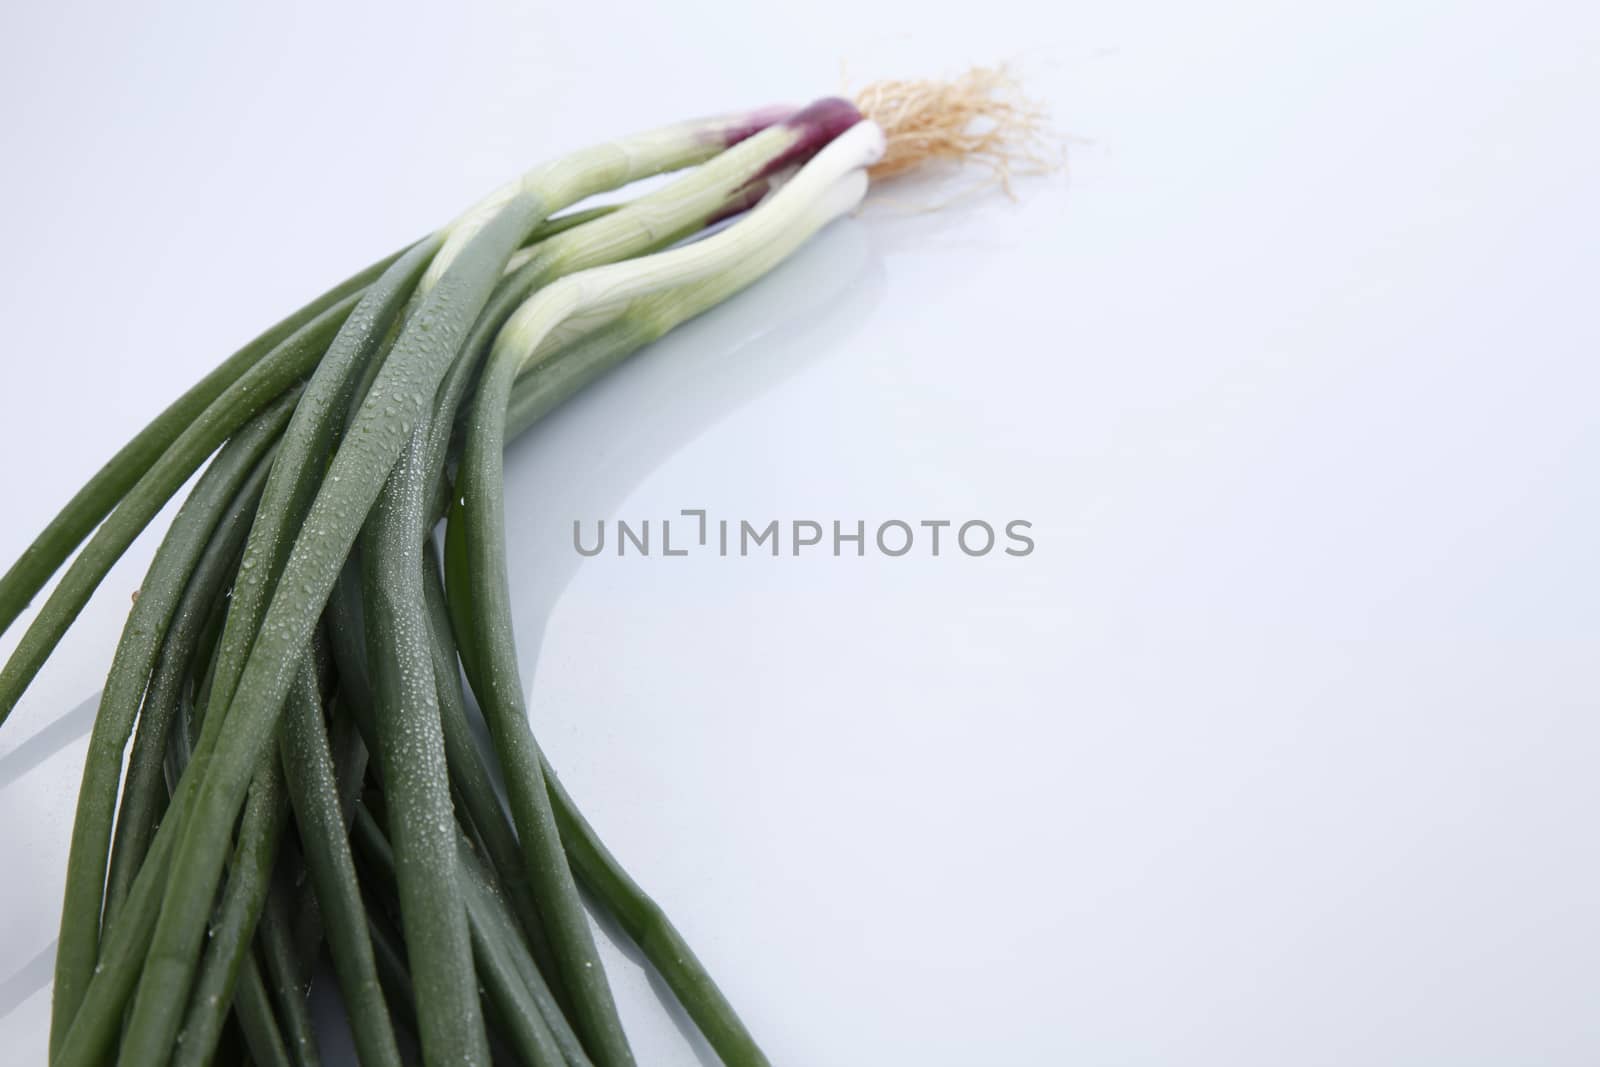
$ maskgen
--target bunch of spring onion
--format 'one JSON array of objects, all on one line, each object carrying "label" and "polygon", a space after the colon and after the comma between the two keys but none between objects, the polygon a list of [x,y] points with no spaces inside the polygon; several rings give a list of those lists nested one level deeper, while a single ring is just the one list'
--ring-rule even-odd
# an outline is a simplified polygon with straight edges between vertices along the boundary
[{"label": "bunch of spring onion", "polygon": [[[993,88],[960,82],[869,97],[896,112],[889,132],[843,99],[674,125],[578,151],[530,170],[440,230],[367,268],[254,339],[171,405],[107,463],[0,579],[0,628],[8,628],[76,551],[0,673],[1,723],[111,567],[177,490],[201,471],[155,553],[115,652],[94,723],[73,828],[54,984],[49,1062],[61,1067],[248,1062],[267,1067],[317,1063],[306,999],[314,964],[326,951],[363,1065],[446,1064],[622,1065],[634,1062],[595,945],[582,891],[631,938],[726,1064],[767,1063],[757,1044],[671,923],[607,850],[548,765],[530,729],[516,657],[507,580],[501,468],[505,441],[647,343],[747,286],[864,197],[870,166],[985,153],[968,142],[972,102]],[[585,199],[673,170],[675,181],[618,206],[582,209]]]}]

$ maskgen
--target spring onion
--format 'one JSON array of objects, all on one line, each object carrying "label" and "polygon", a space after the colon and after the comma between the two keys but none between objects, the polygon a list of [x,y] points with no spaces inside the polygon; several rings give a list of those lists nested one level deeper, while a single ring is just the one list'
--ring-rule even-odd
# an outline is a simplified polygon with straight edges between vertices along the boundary
[{"label": "spring onion", "polygon": [[[161,414],[82,488],[0,580],[0,631],[10,626],[62,565],[66,568],[0,671],[1,725],[116,561],[191,476],[205,465],[154,556],[115,652],[90,739],[69,856],[51,1021],[51,1065],[209,1063],[241,1039],[253,1062],[274,1067],[320,1062],[305,1000],[310,966],[325,944],[362,1063],[397,1066],[414,1044],[427,1065],[517,1063],[625,1067],[635,1059],[592,934],[591,908],[608,914],[639,949],[724,1063],[745,1067],[769,1060],[672,922],[607,848],[560,782],[528,723],[507,576],[502,454],[508,441],[627,356],[752,284],[865,197],[870,180],[933,160],[978,160],[999,174],[1028,155],[1037,116],[982,71],[950,83],[881,83],[852,103],[837,98],[678,123],[578,151],[531,168],[423,239],[361,271],[247,344]],[[673,179],[622,203],[586,206],[587,199],[674,171]]]}]

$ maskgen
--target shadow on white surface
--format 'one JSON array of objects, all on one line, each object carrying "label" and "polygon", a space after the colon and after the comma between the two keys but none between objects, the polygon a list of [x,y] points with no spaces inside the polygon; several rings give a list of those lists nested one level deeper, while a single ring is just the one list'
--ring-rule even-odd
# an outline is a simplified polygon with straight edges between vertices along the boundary
[{"label": "shadow on white surface", "polygon": [[[765,279],[642,353],[509,445],[507,459],[507,531],[556,518],[615,516],[630,494],[673,455],[712,426],[843,347],[840,342],[856,330],[882,298],[885,276],[876,227],[849,217],[829,228]],[[524,687],[528,689],[552,609],[586,560],[571,550],[539,559],[536,566],[517,567],[514,603]],[[941,223],[930,214],[901,224],[936,229]],[[538,492],[520,493],[508,483],[536,481]],[[542,466],[533,472],[526,463],[531,452]]]},{"label": "shadow on white surface", "polygon": [[5,979],[0,981],[0,1019],[3,1019],[29,998],[49,984],[58,942],[54,940]]},{"label": "shadow on white surface", "polygon": [[59,718],[49,723],[24,740],[14,749],[0,758],[0,792],[5,789],[58,752],[91,731],[99,705],[100,694],[96,693]]}]

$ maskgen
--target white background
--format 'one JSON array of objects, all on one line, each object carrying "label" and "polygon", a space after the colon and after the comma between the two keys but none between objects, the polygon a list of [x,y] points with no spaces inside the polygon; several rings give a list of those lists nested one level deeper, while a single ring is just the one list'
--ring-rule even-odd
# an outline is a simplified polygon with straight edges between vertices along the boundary
[{"label": "white background", "polygon": [[[165,402],[263,325],[547,154],[684,116],[825,94],[852,83],[1012,58],[1072,141],[1070,174],[919,216],[883,203],[831,229],[770,281],[643,355],[514,446],[506,472],[519,632],[537,731],[606,840],[670,911],[778,1064],[1590,1064],[1600,1060],[1600,721],[1600,423],[1596,423],[1600,16],[1580,3],[866,3],[637,5],[12,4],[0,22],[0,117],[2,558],[13,558],[71,491]],[[86,719],[51,725],[95,692],[153,539],[121,565],[0,736],[0,1059],[42,1063],[52,941]],[[735,519],[1030,519],[1039,547],[1030,558],[577,559],[571,520],[662,518],[690,506]],[[635,962],[615,952],[607,960],[643,1064],[700,1062]]]}]

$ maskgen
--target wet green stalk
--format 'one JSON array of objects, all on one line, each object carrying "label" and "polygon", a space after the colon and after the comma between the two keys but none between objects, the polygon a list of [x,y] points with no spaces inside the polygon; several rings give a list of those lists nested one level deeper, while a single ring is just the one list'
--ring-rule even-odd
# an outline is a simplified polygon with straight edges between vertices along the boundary
[{"label": "wet green stalk", "polygon": [[292,395],[277,402],[256,418],[225,447],[201,478],[158,549],[113,660],[89,743],[70,846],[53,996],[52,1047],[58,1049],[65,1034],[64,1021],[71,1019],[92,976],[98,957],[105,881],[122,758],[156,656],[174,610],[214,528],[282,430],[292,408]]}]

